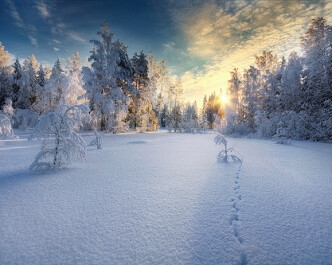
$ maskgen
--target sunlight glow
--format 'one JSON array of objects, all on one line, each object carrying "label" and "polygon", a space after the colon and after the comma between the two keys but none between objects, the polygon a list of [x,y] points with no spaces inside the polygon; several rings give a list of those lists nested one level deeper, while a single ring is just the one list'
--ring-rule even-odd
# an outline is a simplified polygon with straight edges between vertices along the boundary
[{"label": "sunlight glow", "polygon": [[222,105],[228,105],[230,103],[230,99],[229,99],[228,95],[227,95],[225,90],[222,90],[219,96],[220,98],[220,102],[221,100]]}]

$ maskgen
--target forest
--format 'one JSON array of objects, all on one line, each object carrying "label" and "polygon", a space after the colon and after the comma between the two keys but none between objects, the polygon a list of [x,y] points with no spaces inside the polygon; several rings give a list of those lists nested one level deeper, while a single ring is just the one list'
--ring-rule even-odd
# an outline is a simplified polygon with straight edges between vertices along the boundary
[{"label": "forest", "polygon": [[94,128],[100,131],[119,133],[130,130],[142,132],[167,128],[169,132],[197,133],[220,127],[225,135],[237,135],[261,138],[279,137],[302,140],[331,141],[332,137],[332,26],[328,25],[324,18],[313,19],[301,41],[300,53],[292,51],[287,58],[279,57],[271,51],[264,51],[259,55],[255,56],[253,64],[247,69],[234,68],[230,75],[227,86],[220,93],[220,88],[214,88],[216,92],[203,98],[202,108],[198,108],[197,102],[186,102],[180,78],[170,74],[165,60],[158,61],[151,52],[147,55],[142,51],[129,57],[126,45],[114,37],[107,23],[101,26],[101,31],[97,32],[98,38],[90,41],[93,47],[89,58],[82,63],[78,51],[66,60],[66,67],[58,58],[53,66],[40,64],[33,54],[25,59],[18,58],[11,65],[8,51],[0,43],[0,105],[2,110],[0,114],[0,137],[10,137],[13,133],[12,128],[26,129],[35,127],[42,116],[48,113],[57,111],[60,106],[86,105],[89,109],[90,121],[83,124],[81,129],[90,130]]}]

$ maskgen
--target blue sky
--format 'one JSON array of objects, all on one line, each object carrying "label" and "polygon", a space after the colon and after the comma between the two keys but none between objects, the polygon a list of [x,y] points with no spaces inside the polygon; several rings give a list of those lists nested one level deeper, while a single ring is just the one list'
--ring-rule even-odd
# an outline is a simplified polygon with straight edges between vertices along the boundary
[{"label": "blue sky", "polygon": [[[0,23],[5,26],[0,28],[0,40],[14,57],[24,58],[34,53],[40,62],[52,65],[58,56],[63,59],[72,55],[75,51],[79,51],[82,58],[89,56],[89,52],[93,46],[88,41],[95,38],[100,25],[105,22],[109,23],[112,32],[123,42],[127,45],[130,55],[137,51],[143,50],[147,53],[152,51],[158,59],[166,58],[172,71],[176,74],[181,75],[192,66],[189,62],[180,64],[179,54],[176,50],[185,49],[183,37],[177,30],[167,3],[163,1],[144,0],[124,1],[81,1],[76,0],[72,1],[59,0],[55,1],[27,0],[5,0],[1,2]],[[203,62],[201,58],[196,58],[195,64]],[[171,66],[179,65],[176,68]]]},{"label": "blue sky", "polygon": [[78,50],[82,59],[88,56],[92,46],[88,41],[97,37],[96,33],[102,23],[108,22],[113,33],[128,46],[130,56],[136,51],[153,52],[158,59],[166,59],[171,73],[182,78],[186,99],[202,101],[203,95],[227,86],[228,73],[234,66],[242,69],[252,64],[254,55],[266,50],[287,56],[292,50],[300,51],[300,40],[312,18],[323,15],[332,25],[332,1],[322,0],[222,0],[145,0],[123,1],[113,0],[109,1],[55,0],[0,0],[0,40],[13,57],[24,58],[34,53],[40,63],[53,65],[57,57],[64,60]]}]

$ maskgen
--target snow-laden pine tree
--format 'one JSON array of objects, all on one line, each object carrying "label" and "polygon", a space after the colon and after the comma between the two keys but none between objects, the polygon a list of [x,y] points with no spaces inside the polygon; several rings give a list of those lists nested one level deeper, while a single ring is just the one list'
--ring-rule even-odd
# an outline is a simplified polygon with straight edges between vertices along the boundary
[{"label": "snow-laden pine tree", "polygon": [[132,82],[133,71],[132,66],[127,54],[127,47],[118,40],[113,42],[114,35],[111,33],[108,24],[101,25],[102,31],[97,33],[101,38],[101,40],[90,40],[94,44],[94,48],[91,52],[89,59],[91,63],[91,68],[83,67],[83,77],[85,93],[85,97],[89,100],[90,107],[94,125],[99,127],[102,130],[110,131],[116,133],[127,129],[126,121],[125,121],[128,110],[129,95],[134,93]]},{"label": "snow-laden pine tree", "polygon": [[179,132],[181,129],[182,108],[182,103],[178,103],[174,105],[169,114],[168,119],[168,128],[169,132],[173,132],[171,131],[174,130],[174,132]]},{"label": "snow-laden pine tree", "polygon": [[332,139],[332,90],[330,85],[329,87],[328,73],[331,71],[326,63],[326,60],[329,55],[328,45],[326,45],[326,37],[329,36],[328,29],[329,29],[324,18],[318,17],[320,18],[313,19],[305,35],[302,39],[302,46],[305,53],[304,66],[305,64],[304,79],[304,92],[303,107],[306,111],[306,127],[310,133],[312,139],[317,140]]},{"label": "snow-laden pine tree", "polygon": [[19,108],[24,109],[32,109],[37,100],[37,92],[36,88],[39,65],[34,55],[33,55],[24,60],[23,67],[23,72],[22,81],[19,92],[17,105],[18,104]]},{"label": "snow-laden pine tree", "polygon": [[224,124],[223,129],[224,133],[234,133],[236,129],[235,127],[239,125],[244,119],[244,104],[243,89],[242,78],[238,68],[234,68],[230,73],[230,78],[228,82],[227,90],[229,95],[230,101],[227,106],[225,106],[225,117],[223,124]]},{"label": "snow-laden pine tree", "polygon": [[86,158],[86,143],[80,135],[74,130],[78,126],[82,126],[82,119],[88,117],[89,109],[83,105],[76,105],[71,107],[65,106],[59,106],[59,110],[45,114],[41,118],[30,138],[30,139],[37,138],[43,138],[41,150],[36,156],[34,161],[29,168],[34,171],[39,172],[50,170],[54,170],[65,166],[76,160],[82,160]]},{"label": "snow-laden pine tree", "polygon": [[203,102],[200,118],[200,128],[201,128],[203,133],[206,133],[206,131],[208,128],[207,111],[207,97],[205,94],[203,101]]},{"label": "snow-laden pine tree", "polygon": [[85,100],[83,98],[84,93],[82,76],[80,59],[79,54],[77,51],[74,55],[73,53],[73,58],[68,58],[66,62],[66,66],[67,84],[65,91],[64,100],[66,105],[70,105],[70,106],[79,104],[83,104]]},{"label": "snow-laden pine tree", "polygon": [[161,111],[160,116],[160,127],[163,128],[167,128],[168,126],[169,118],[169,114],[168,105],[166,104],[165,103]]},{"label": "snow-laden pine tree", "polygon": [[137,94],[132,95],[132,101],[129,108],[129,119],[132,127],[139,131],[153,131],[157,129],[158,125],[158,121],[154,112],[152,104],[155,94],[155,90],[154,86],[150,85],[149,86],[150,80],[148,76],[148,62],[145,55],[142,51],[139,55],[136,52],[131,61],[134,72],[133,81]]},{"label": "snow-laden pine tree", "polygon": [[258,79],[257,98],[258,108],[263,108],[264,100],[264,99],[269,92],[268,93],[269,87],[268,80],[272,78],[271,77],[272,75],[273,77],[280,68],[279,60],[278,59],[277,55],[270,52],[263,51],[261,55],[257,56],[255,56],[255,61],[256,67],[258,71],[257,73],[258,75]]},{"label": "snow-laden pine tree", "polygon": [[6,98],[11,97],[12,95],[11,72],[11,69],[9,65],[10,60],[8,51],[5,50],[4,47],[0,41],[0,109],[5,103]]},{"label": "snow-laden pine tree", "polygon": [[168,129],[171,133],[172,129],[175,132],[179,131],[180,127],[182,112],[182,99],[183,91],[181,79],[178,78],[171,82],[170,80],[168,87],[167,94],[167,100],[169,108],[169,112]]},{"label": "snow-laden pine tree", "polygon": [[42,107],[40,108],[44,109],[44,112],[48,112],[55,111],[58,107],[60,105],[65,105],[65,94],[67,86],[67,78],[61,64],[59,57],[52,68],[51,75],[49,79],[45,82],[44,91],[41,102]]},{"label": "snow-laden pine tree", "polygon": [[279,102],[280,106],[279,105],[279,110],[289,110],[299,112],[301,109],[303,92],[302,91],[302,82],[303,62],[303,58],[299,57],[296,52],[292,52],[289,56],[286,66],[282,69],[281,78]]},{"label": "snow-laden pine tree", "polygon": [[13,93],[12,97],[13,105],[15,108],[19,108],[18,101],[18,99],[20,91],[22,84],[23,70],[18,58],[17,57],[13,66],[12,83]]},{"label": "snow-laden pine tree", "polygon": [[198,112],[197,105],[196,101],[192,104],[188,102],[186,105],[184,110],[182,114],[181,121],[181,126],[180,124],[181,130],[182,132],[191,133],[195,133],[198,129],[199,125],[198,118]]},{"label": "snow-laden pine tree", "polygon": [[245,118],[245,121],[249,130],[252,132],[254,132],[256,128],[256,122],[255,124],[256,116],[256,111],[258,110],[259,104],[258,95],[260,86],[259,71],[258,69],[252,66],[250,66],[250,68],[244,70],[243,80],[244,90],[244,112],[243,114]]},{"label": "snow-laden pine tree", "polygon": [[45,82],[46,82],[44,69],[42,65],[40,65],[37,78],[37,82],[36,87],[37,95],[36,97],[37,99],[33,107],[35,111],[39,114],[40,114],[44,113],[45,109],[45,107],[43,103],[43,96],[45,92]]}]

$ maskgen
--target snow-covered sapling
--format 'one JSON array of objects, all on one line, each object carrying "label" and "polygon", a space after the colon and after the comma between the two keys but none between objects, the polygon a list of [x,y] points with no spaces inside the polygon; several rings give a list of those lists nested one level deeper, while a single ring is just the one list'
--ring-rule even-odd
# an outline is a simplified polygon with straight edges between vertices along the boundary
[{"label": "snow-covered sapling", "polygon": [[273,137],[277,144],[282,144],[289,145],[291,143],[289,138],[287,136],[289,135],[288,130],[284,123],[281,120],[278,124],[278,127],[276,133]]},{"label": "snow-covered sapling", "polygon": [[214,142],[219,145],[223,145],[224,147],[224,149],[220,151],[217,157],[218,162],[226,162],[226,163],[231,161],[236,162],[241,162],[241,159],[234,155],[228,153],[235,151],[234,150],[233,148],[228,148],[227,145],[227,141],[220,131],[219,134],[214,138]]},{"label": "snow-covered sapling", "polygon": [[0,112],[0,138],[13,138],[14,136],[13,132],[10,118],[6,115]]},{"label": "snow-covered sapling", "polygon": [[83,139],[74,129],[76,127],[82,125],[82,118],[89,118],[88,107],[81,105],[77,105],[70,107],[62,106],[60,110],[55,112],[51,112],[43,116],[37,125],[34,132],[29,139],[36,138],[43,138],[41,150],[37,155],[30,167],[31,170],[38,172],[57,169],[69,164],[75,160],[82,160],[86,158],[86,143]]},{"label": "snow-covered sapling", "polygon": [[92,145],[96,145],[97,147],[97,149],[102,149],[102,139],[101,132],[99,133],[96,129],[95,127],[94,130],[95,139],[92,140],[89,145],[92,146]]}]

